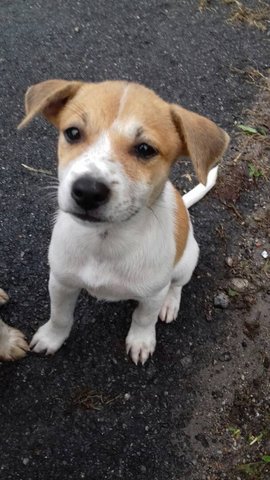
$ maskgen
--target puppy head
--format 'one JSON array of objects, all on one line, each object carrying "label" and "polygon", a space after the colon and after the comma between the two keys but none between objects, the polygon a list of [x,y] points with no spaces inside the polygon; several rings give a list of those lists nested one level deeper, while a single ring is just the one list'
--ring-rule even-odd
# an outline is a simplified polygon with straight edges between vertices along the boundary
[{"label": "puppy head", "polygon": [[142,208],[151,206],[159,196],[164,187],[172,164],[181,155],[189,155],[193,161],[194,167],[200,181],[205,184],[209,170],[218,160],[225,150],[228,143],[228,137],[226,133],[209,120],[175,105],[168,104],[150,90],[140,85],[121,81],[110,81],[96,84],[61,80],[50,80],[33,86],[28,89],[25,99],[26,116],[19,126],[24,127],[35,115],[42,114],[59,129],[58,157],[59,161],[58,170],[60,183],[58,195],[59,207],[82,221],[107,222],[121,222],[129,219]]}]

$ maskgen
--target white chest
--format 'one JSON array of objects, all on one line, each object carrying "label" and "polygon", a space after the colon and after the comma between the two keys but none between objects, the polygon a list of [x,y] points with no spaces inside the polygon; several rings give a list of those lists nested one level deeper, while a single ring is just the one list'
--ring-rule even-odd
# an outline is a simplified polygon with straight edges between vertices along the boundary
[{"label": "white chest", "polygon": [[55,275],[65,283],[71,286],[87,289],[90,294],[100,299],[113,300],[138,299],[155,294],[169,282],[173,264],[175,249],[172,232],[164,231],[154,217],[144,225],[126,225],[106,231],[105,227],[100,226],[94,227],[82,225],[67,214],[60,214],[53,232],[49,253],[50,266]]}]

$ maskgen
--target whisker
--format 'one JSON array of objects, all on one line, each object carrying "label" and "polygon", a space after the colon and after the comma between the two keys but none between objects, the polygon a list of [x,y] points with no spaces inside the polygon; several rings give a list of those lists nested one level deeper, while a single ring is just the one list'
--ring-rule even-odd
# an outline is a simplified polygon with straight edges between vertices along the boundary
[{"label": "whisker", "polygon": [[58,190],[58,185],[48,185],[50,186],[44,186],[39,188],[42,190],[51,190],[49,189],[54,190]]}]

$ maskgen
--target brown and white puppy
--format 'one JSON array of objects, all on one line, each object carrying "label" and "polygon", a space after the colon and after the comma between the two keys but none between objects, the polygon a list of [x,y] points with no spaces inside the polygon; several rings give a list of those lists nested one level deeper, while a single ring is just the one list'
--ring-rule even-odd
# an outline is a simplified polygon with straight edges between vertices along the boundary
[{"label": "brown and white puppy", "polygon": [[[42,114],[59,129],[58,164],[59,183],[58,194],[59,210],[49,250],[50,274],[49,288],[51,300],[51,318],[34,336],[31,345],[35,352],[55,353],[69,335],[73,321],[73,312],[80,290],[84,288],[95,298],[113,300],[134,299],[138,301],[126,342],[127,349],[135,363],[144,362],[154,351],[156,343],[155,325],[158,318],[168,323],[177,317],[182,288],[190,279],[198,260],[199,248],[194,238],[187,208],[203,197],[216,181],[217,167],[208,172],[224,153],[229,141],[228,135],[211,121],[179,106],[165,102],[152,91],[141,85],[122,81],[112,81],[93,83],[59,80],[49,80],[30,87],[26,94],[26,116],[19,127],[23,127],[38,114]],[[182,198],[168,179],[170,168],[178,157],[190,155],[201,184]]]},{"label": "brown and white puppy", "polygon": [[[18,330],[7,325],[0,319],[0,361],[7,361],[19,359],[24,357],[29,349],[23,333]],[[8,295],[4,290],[0,288],[0,305],[4,305],[9,299]]]}]

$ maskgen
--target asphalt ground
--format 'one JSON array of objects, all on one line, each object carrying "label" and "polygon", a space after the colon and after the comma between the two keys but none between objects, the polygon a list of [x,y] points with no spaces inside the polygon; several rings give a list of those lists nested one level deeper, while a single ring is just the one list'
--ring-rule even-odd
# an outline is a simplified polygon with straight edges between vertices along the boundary
[{"label": "asphalt ground", "polygon": [[[0,7],[0,58],[1,238],[1,286],[7,290],[12,300],[0,312],[6,322],[22,329],[30,339],[37,327],[48,319],[49,307],[47,288],[48,274],[47,253],[55,204],[45,195],[52,176],[27,170],[22,164],[56,173],[56,132],[42,120],[35,120],[27,130],[17,132],[16,127],[23,115],[23,95],[29,85],[50,78],[80,79],[94,81],[109,79],[126,79],[141,82],[154,89],[166,99],[208,116],[232,133],[245,108],[249,108],[254,96],[254,89],[233,68],[242,70],[251,66],[262,71],[270,64],[263,32],[245,25],[228,23],[229,7],[218,0],[212,2],[213,9],[200,12],[196,0],[146,1],[66,1],[2,0]],[[192,210],[196,235],[201,247],[201,257],[196,273],[184,292],[178,321],[168,326],[159,324],[157,330],[158,344],[154,357],[143,367],[137,367],[125,356],[124,341],[134,306],[132,302],[110,303],[98,302],[82,294],[76,312],[76,322],[69,340],[52,359],[30,354],[21,362],[0,365],[0,415],[1,419],[0,476],[2,480],[15,479],[126,479],[181,480],[190,479],[198,467],[186,428],[196,408],[197,392],[195,377],[208,364],[210,347],[222,338],[226,329],[223,311],[215,311],[215,322],[205,322],[205,306],[212,303],[215,284],[222,275],[222,247],[215,228],[221,214],[227,216],[211,195]],[[183,183],[182,174],[192,170],[190,165],[183,164],[174,168],[172,178],[180,189]]]}]

